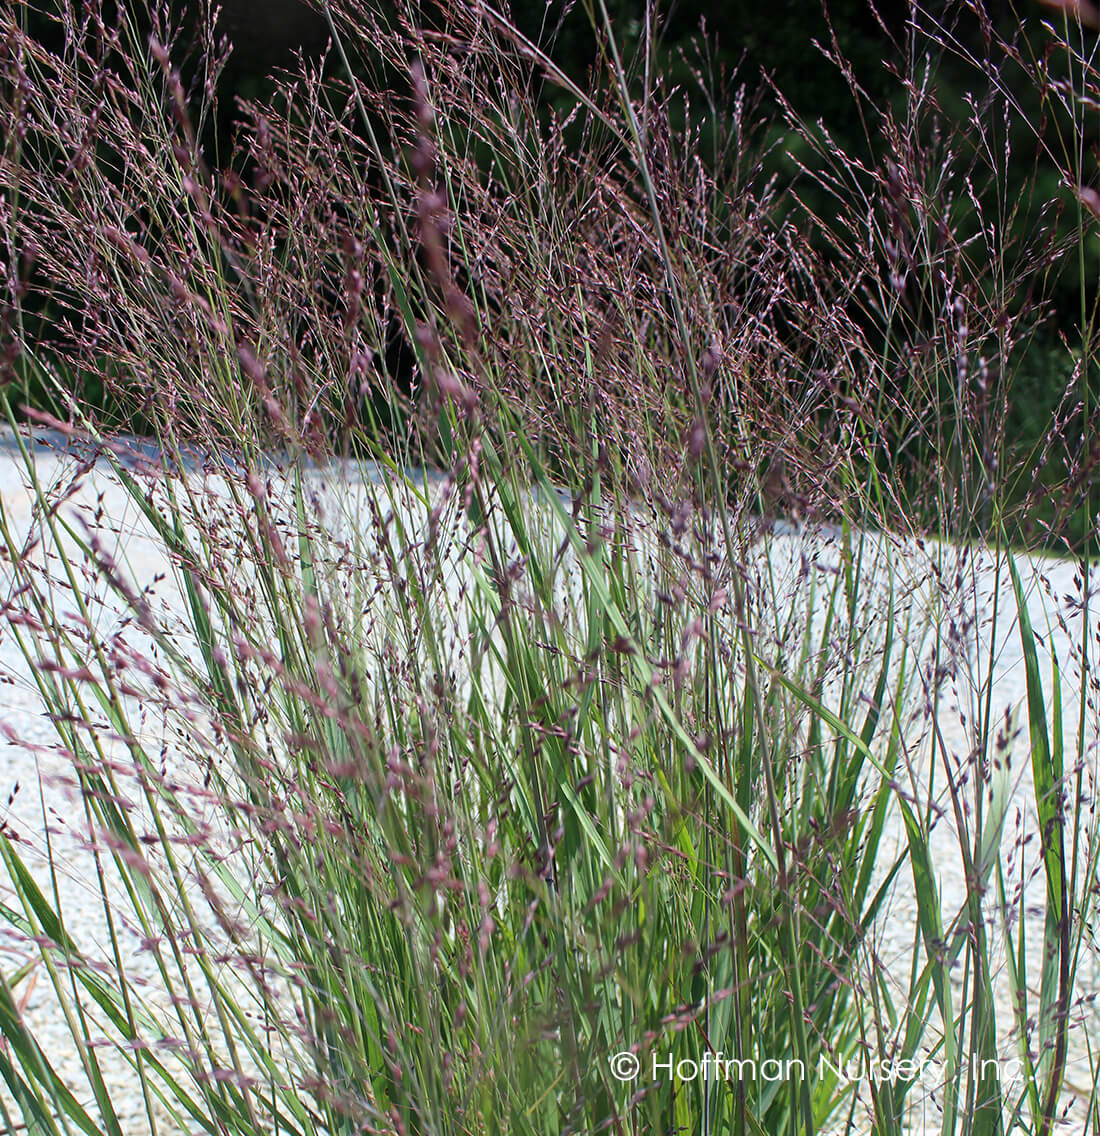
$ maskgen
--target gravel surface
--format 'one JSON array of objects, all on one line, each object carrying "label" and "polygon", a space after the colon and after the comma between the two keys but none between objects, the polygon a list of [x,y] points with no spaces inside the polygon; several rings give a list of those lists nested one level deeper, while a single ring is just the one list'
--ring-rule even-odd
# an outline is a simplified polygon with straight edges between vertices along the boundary
[{"label": "gravel surface", "polygon": [[[1027,726],[1026,682],[1016,608],[1006,568],[990,552],[868,538],[868,554],[879,565],[878,596],[884,595],[886,557],[894,563],[898,610],[915,613],[906,643],[921,664],[903,710],[901,786],[923,808],[932,800],[934,865],[944,912],[963,911],[967,894],[959,846],[975,814],[954,814],[944,788],[948,775],[967,783],[961,797],[989,809],[989,786],[1005,788],[1007,803],[1002,848],[1009,850],[1004,888],[1024,917],[1028,984],[1037,997],[1045,886],[1039,862]],[[0,819],[19,839],[40,887],[57,890],[69,930],[91,957],[111,958],[95,863],[82,820],[85,807],[53,725],[44,714],[34,680],[43,668],[28,664],[6,619],[0,622],[0,788]],[[37,430],[33,449],[40,476],[63,500],[56,513],[94,541],[166,620],[177,618],[182,604],[169,561],[106,464],[57,435]],[[1041,673],[1049,695],[1052,658],[1060,664],[1070,802],[1081,792],[1091,819],[1098,719],[1091,678],[1081,768],[1075,764],[1081,664],[1075,655],[1084,604],[1076,565],[1055,559],[1020,560],[1031,621],[1041,642]],[[13,993],[56,1069],[82,1100],[89,1100],[87,1081],[48,975],[34,964]],[[788,524],[772,532],[766,566],[795,604],[803,602],[809,581],[831,579],[837,568],[836,532],[804,532]],[[917,926],[911,873],[905,864],[874,934],[875,947],[901,988],[905,985]],[[1100,987],[1100,967],[1092,940],[1083,942],[1067,1080],[1086,1099],[1091,1081],[1084,1043],[1097,1022],[1092,997]],[[328,486],[328,524],[351,540],[355,517],[366,515],[365,501],[384,473],[343,468],[309,471],[309,477]],[[33,535],[34,503],[17,443],[10,433],[0,432],[0,496],[5,524],[22,539]],[[76,592],[90,604],[105,635],[118,631],[136,652],[152,647],[91,568],[64,594],[76,610]],[[149,1132],[135,1072],[118,1054],[99,1050],[111,1099],[127,1101],[122,1127],[126,1135]],[[119,939],[127,972],[158,1006],[157,966],[143,930],[123,926]],[[974,769],[975,720],[986,711],[1001,725],[1005,740],[982,789]],[[133,700],[148,749],[171,768],[174,740],[153,700]],[[9,978],[34,958],[24,938],[0,926],[0,967]],[[936,1081],[930,1075],[923,1113],[912,1122],[914,1132],[938,1130]],[[156,451],[138,441],[123,463],[144,478]],[[1000,963],[994,981],[1000,1021],[1009,1021],[1007,968]],[[0,593],[16,613],[11,564],[0,560]],[[123,758],[126,748],[104,723],[96,735],[107,753]],[[992,886],[986,903],[991,941],[1002,942]],[[882,621],[869,594],[865,636],[882,635]],[[900,854],[906,846],[900,818],[894,817],[887,843]],[[1006,1063],[1015,1057],[1016,1038],[1007,1031],[999,1040]],[[0,902],[18,907],[4,872],[0,872]],[[1081,1131],[1083,1110],[1074,1108],[1060,1130]],[[193,455],[185,470],[191,479],[202,478],[203,455]],[[179,772],[203,808],[197,773]],[[747,570],[753,580],[764,577],[759,549]],[[1092,625],[1100,628],[1100,602],[1092,595],[1088,604]],[[205,478],[212,500],[226,500],[215,479]],[[195,646],[179,620],[180,646],[191,653]],[[187,1132],[186,1127],[166,1119],[162,1132]],[[932,663],[937,633],[941,641],[939,668]],[[958,973],[955,1008],[968,976]],[[47,841],[57,873],[52,876],[45,856]],[[26,555],[42,555],[30,542]]]}]

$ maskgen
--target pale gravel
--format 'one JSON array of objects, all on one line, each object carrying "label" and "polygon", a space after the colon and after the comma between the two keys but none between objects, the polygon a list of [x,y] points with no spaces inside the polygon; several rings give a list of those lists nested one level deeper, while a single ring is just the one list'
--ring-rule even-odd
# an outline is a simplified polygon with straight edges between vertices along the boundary
[{"label": "pale gravel", "polygon": [[[915,614],[942,603],[940,614],[919,645],[913,631],[912,651],[926,662],[935,630],[956,641],[955,657],[939,688],[936,718],[943,752],[966,767],[971,757],[976,688],[993,655],[992,717],[999,722],[1007,709],[1017,729],[1009,744],[1003,773],[1013,792],[1002,847],[1009,849],[1007,889],[1021,888],[1029,955],[1029,985],[1034,988],[1044,900],[1031,788],[1023,657],[1007,570],[988,553],[871,537],[868,553],[882,560],[888,549],[896,567],[899,593]],[[26,849],[41,849],[48,831],[55,863],[65,866],[57,881],[68,924],[83,947],[105,952],[104,917],[87,842],[79,835],[81,806],[53,727],[42,711],[30,672],[9,628],[0,620],[0,719],[18,743],[0,740],[0,817],[24,837]],[[137,519],[136,512],[101,458],[61,510],[99,532],[110,555],[126,559],[132,581],[143,588],[164,572],[151,597],[170,611],[180,606],[168,561]],[[1048,690],[1052,652],[1062,667],[1066,752],[1074,754],[1080,665],[1073,662],[1081,591],[1074,564],[1054,558],[1020,562],[1032,623],[1042,637],[1043,681]],[[801,603],[809,580],[828,581],[836,568],[835,533],[802,531],[789,524],[771,537],[772,570]],[[14,993],[26,998],[24,1013],[59,1071],[84,1101],[88,1094],[79,1059],[45,974],[39,973],[33,987],[25,981]],[[904,711],[905,787],[919,802],[931,795],[945,805],[943,759],[930,760],[927,698],[914,688]],[[1080,962],[1067,1081],[1087,1096],[1090,1085],[1086,1038],[1098,1024],[1092,998],[1100,987],[1100,965],[1094,943],[1086,941]],[[875,946],[881,958],[898,963],[894,976],[903,985],[917,929],[910,873],[904,866],[884,917],[875,925]],[[934,861],[945,912],[961,911],[966,896],[955,816],[946,808],[933,828]],[[21,533],[28,532],[33,508],[25,472],[10,435],[0,434],[0,499],[9,526]],[[149,1132],[143,1103],[127,1063],[105,1051],[101,1055],[112,1096],[128,1103],[123,1117],[126,1136]],[[363,495],[382,475],[372,469],[364,479],[357,471],[330,495],[329,523],[350,537]],[[54,451],[57,438],[40,436],[34,451],[40,474],[50,485],[65,486],[76,467],[76,456]],[[156,997],[155,968],[138,932],[125,931],[127,971]],[[1096,759],[1098,712],[1090,691],[1081,777],[1090,817]],[[7,976],[31,956],[9,930],[0,929],[0,965]],[[911,1131],[938,1131],[936,1080],[930,1072],[922,1111],[911,1122]],[[104,600],[101,619],[122,618],[102,583],[89,574],[79,586]],[[170,762],[173,741],[151,710],[145,725]],[[1000,1020],[1007,1020],[1007,975],[1002,966],[995,980]],[[1081,1131],[1083,1115],[1077,1107],[1064,1120],[1059,1130]],[[888,838],[899,852],[905,848],[900,821],[896,816]],[[0,562],[0,595],[8,599],[12,569]],[[1016,1040],[1007,1033],[999,1039],[1005,1060],[1014,1058]],[[863,635],[881,635],[882,625],[871,608]],[[996,942],[1000,932],[990,894],[988,933]],[[1100,627],[1100,602],[1094,594],[1088,603],[1093,627]],[[50,883],[43,859],[32,857],[41,884]],[[0,873],[0,902],[12,903],[11,888]],[[341,481],[332,471],[311,471],[314,481]],[[992,624],[993,597],[999,588],[998,620]],[[189,472],[195,478],[202,460],[198,457]]]}]

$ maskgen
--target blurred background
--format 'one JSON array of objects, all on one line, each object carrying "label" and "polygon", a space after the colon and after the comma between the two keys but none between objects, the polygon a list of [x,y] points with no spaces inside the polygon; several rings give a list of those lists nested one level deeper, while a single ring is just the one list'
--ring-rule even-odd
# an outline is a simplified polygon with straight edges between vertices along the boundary
[{"label": "blurred background", "polygon": [[[660,90],[682,130],[698,129],[698,158],[721,180],[723,163],[744,163],[744,156],[718,147],[719,130],[707,131],[733,99],[744,100],[759,128],[752,152],[762,182],[774,178],[780,207],[812,222],[799,225],[826,261],[833,255],[829,223],[859,198],[859,185],[849,184],[845,203],[830,188],[830,154],[843,153],[847,171],[888,169],[893,139],[876,112],[887,107],[903,123],[912,76],[924,76],[933,110],[913,129],[934,160],[938,146],[964,170],[972,147],[974,177],[952,185],[951,218],[965,250],[969,232],[978,236],[971,301],[1014,292],[1002,318],[1013,334],[988,350],[992,369],[1011,370],[1013,392],[1004,428],[1021,453],[1038,452],[1068,388],[1081,374],[1100,391],[1089,357],[1100,249],[1077,187],[1100,187],[1097,171],[1097,116],[1080,110],[1085,100],[1048,98],[1043,92],[1074,81],[1068,55],[1051,50],[1051,24],[1088,59],[1097,39],[1056,5],[1037,0],[982,6],[948,0],[928,0],[917,9],[899,0],[772,0],[765,4],[707,0],[673,0],[653,7],[640,0],[606,0],[606,8],[635,91]],[[208,115],[200,125],[204,158],[209,168],[249,178],[246,158],[233,155],[248,104],[276,98],[278,76],[305,64],[333,73],[341,67],[322,5],[293,0],[223,0],[216,23],[228,53]],[[517,0],[500,8],[585,91],[604,51],[599,2],[547,3]],[[982,245],[990,236],[987,222],[967,197],[997,219],[999,248],[1030,247],[1040,227],[1075,253],[1017,265],[1023,286],[1007,290],[996,276],[1006,263],[989,264],[989,280],[982,282]],[[568,114],[571,96],[562,87],[532,76],[532,94],[547,113]],[[414,357],[396,329],[386,369],[411,389]],[[199,29],[207,0],[168,0],[178,26]],[[62,33],[35,5],[22,16],[41,42],[56,46]],[[897,335],[875,313],[853,311],[871,343]],[[421,27],[444,27],[447,5],[427,2],[411,5]],[[931,329],[942,313],[914,311],[906,350],[920,351],[922,321]],[[985,68],[991,42],[1012,45],[999,59],[996,91]],[[120,3],[118,15],[140,23],[149,17],[145,3]],[[1019,492],[1030,494],[1029,516],[1042,520],[1043,494],[1023,482]],[[105,407],[110,398],[89,375],[84,388],[90,404]],[[1051,486],[1066,480],[1065,462],[1044,469],[1040,477]],[[409,76],[382,69],[400,96],[409,95]],[[29,297],[26,306],[50,322],[49,299]],[[200,95],[186,58],[178,60],[189,95]],[[1093,522],[1082,512],[1070,525],[1079,540]],[[373,4],[381,19],[398,19],[395,4]],[[913,153],[898,159],[903,168],[915,170],[926,157]],[[988,123],[988,133],[968,132],[969,121]]]}]

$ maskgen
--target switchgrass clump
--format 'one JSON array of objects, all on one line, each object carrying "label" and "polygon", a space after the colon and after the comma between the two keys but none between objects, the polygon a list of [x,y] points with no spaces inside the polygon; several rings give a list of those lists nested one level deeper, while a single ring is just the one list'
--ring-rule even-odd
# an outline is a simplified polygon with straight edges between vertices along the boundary
[{"label": "switchgrass clump", "polygon": [[[780,195],[756,107],[731,85],[712,167],[645,59],[622,60],[603,5],[590,8],[602,61],[583,89],[489,6],[403,7],[386,20],[357,4],[327,3],[329,52],[278,80],[272,99],[240,106],[239,150],[223,170],[201,141],[224,55],[207,12],[196,35],[153,6],[147,25],[58,3],[55,49],[26,34],[19,9],[2,18],[4,97],[13,121],[0,167],[12,345],[5,405],[22,482],[0,501],[7,674],[53,725],[52,746],[12,725],[8,740],[45,767],[39,820],[14,792],[0,834],[12,952],[0,954],[0,1108],[13,1131],[251,1133],[1032,1131],[1095,1123],[1095,1074],[1077,986],[1094,913],[1089,566],[1081,561],[1074,610],[1045,637],[1032,605],[1045,568],[1005,545],[1016,469],[1005,436],[1015,346],[1043,314],[1033,281],[1076,246],[1042,226],[1016,235],[989,122],[1016,107],[995,68],[972,130],[936,136],[935,60],[959,49],[948,24],[911,21],[897,107],[867,113],[869,158],[842,153],[781,104],[807,155],[803,183]],[[1088,397],[1049,429],[1048,453],[1092,420]],[[94,411],[73,381],[101,375],[116,421]],[[141,422],[156,431],[158,459],[142,458],[119,429]],[[1011,651],[1026,677],[1015,705],[1000,706]],[[70,442],[56,459],[34,443],[25,420]],[[68,784],[74,808],[63,835],[48,810]],[[1081,84],[1065,105],[1085,107],[1093,72],[1075,56]],[[572,97],[564,116],[538,97],[549,82]],[[835,216],[822,216],[804,179],[831,193]],[[31,983],[50,989],[40,1018]]]}]

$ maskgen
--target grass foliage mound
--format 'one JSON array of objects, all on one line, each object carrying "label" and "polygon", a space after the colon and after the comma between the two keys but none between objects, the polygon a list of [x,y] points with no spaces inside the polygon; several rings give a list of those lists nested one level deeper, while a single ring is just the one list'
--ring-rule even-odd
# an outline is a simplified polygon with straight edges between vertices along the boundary
[{"label": "grass foliage mound", "polygon": [[[106,1068],[124,1063],[145,1131],[212,1135],[891,1132],[1050,1133],[1068,1109],[1078,1130],[1099,1125],[1096,1062],[1079,1027],[1095,900],[1089,564],[1082,558],[1066,678],[1028,611],[1037,568],[1019,541],[1067,542],[1088,516],[1094,459],[1091,320],[1065,354],[1070,384],[1039,452],[1021,452],[1004,426],[1017,408],[1014,363],[1042,318],[1044,280],[1090,241],[1100,201],[1087,184],[1085,141],[1100,93],[1088,5],[1063,4],[1034,57],[972,6],[987,53],[975,58],[945,17],[913,12],[894,105],[872,106],[832,44],[866,119],[871,160],[844,153],[787,107],[784,139],[805,170],[782,194],[767,173],[774,138],[736,80],[698,73],[700,92],[667,91],[641,54],[624,62],[601,3],[590,8],[603,59],[583,89],[487,4],[401,8],[387,23],[353,0],[322,3],[332,34],[326,58],[281,78],[268,104],[242,104],[238,153],[220,170],[202,143],[223,54],[209,21],[181,29],[158,4],[142,28],[95,5],[58,4],[54,49],[25,34],[18,5],[1,14],[0,232],[4,250],[5,407],[25,474],[28,515],[0,500],[4,593],[0,639],[17,648],[81,796],[74,824],[104,919],[96,937],[75,924],[48,826],[40,849],[14,806],[0,831],[0,914],[17,952],[0,947],[0,1116],[7,1131],[123,1135],[133,1111]],[[1022,74],[1064,132],[1058,153],[1076,228],[1003,194]],[[976,589],[979,560],[1009,618],[1027,681],[1016,724],[995,703],[997,663]],[[50,986],[82,1079],[61,1078],[57,1048],[24,1015],[31,982]],[[28,438],[20,414],[70,434],[93,453],[62,472]],[[971,64],[977,91],[962,119],[937,104],[936,66]],[[118,427],[140,421],[157,434],[159,464],[127,458]],[[151,578],[110,535],[125,510],[159,569]],[[89,477],[106,489],[81,522],[69,505]],[[896,894],[907,896],[910,938],[890,936]],[[555,83],[571,97],[567,115],[539,95]],[[413,371],[410,383],[392,373],[397,341]],[[962,902],[944,883],[943,832]],[[73,397],[91,375],[110,398]]]}]

